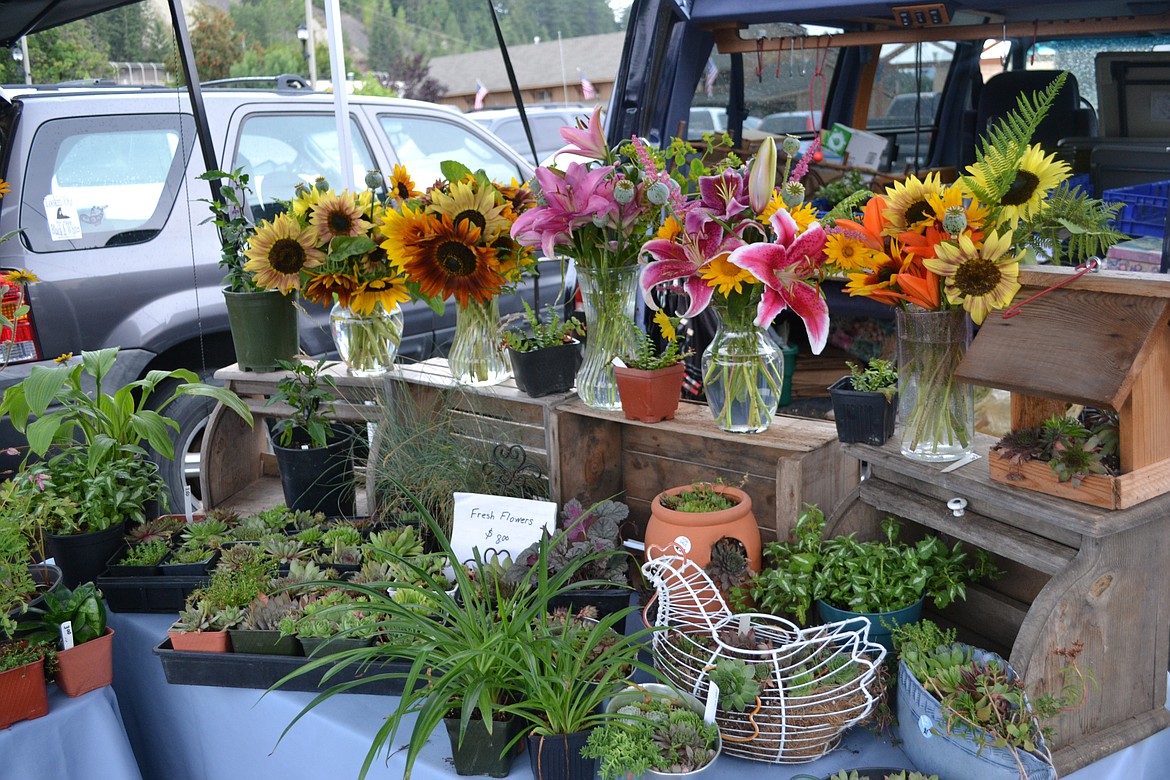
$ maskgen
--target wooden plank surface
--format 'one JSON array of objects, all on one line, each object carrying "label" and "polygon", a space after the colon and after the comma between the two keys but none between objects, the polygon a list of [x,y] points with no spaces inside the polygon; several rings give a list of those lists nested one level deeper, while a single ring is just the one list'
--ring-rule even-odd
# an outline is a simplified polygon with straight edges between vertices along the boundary
[{"label": "wooden plank surface", "polygon": [[1129,509],[1166,494],[1170,489],[1170,461],[1164,461],[1115,477],[1100,475],[1089,475],[1076,487],[1070,482],[1060,482],[1046,462],[1034,461],[1013,465],[995,455],[989,455],[989,473],[992,480],[1019,489],[1033,491],[1074,502],[1105,509]]}]

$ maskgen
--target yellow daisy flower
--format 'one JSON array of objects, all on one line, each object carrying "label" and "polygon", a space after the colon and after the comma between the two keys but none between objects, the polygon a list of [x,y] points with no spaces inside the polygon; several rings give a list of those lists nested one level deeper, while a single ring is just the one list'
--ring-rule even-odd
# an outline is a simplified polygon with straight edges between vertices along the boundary
[{"label": "yellow daisy flower", "polygon": [[421,207],[414,208],[407,204],[403,204],[401,212],[393,209],[386,210],[378,229],[386,239],[379,245],[385,250],[388,260],[395,268],[402,270],[405,263],[416,256],[420,242],[428,235],[432,234],[437,230],[438,219],[425,213]]},{"label": "yellow daisy flower", "polygon": [[479,188],[476,181],[452,182],[447,193],[437,188],[430,193],[431,197],[430,213],[446,216],[455,224],[467,221],[477,228],[485,241],[490,243],[501,233],[510,229],[509,221],[503,216],[504,206],[496,201],[494,189],[487,187]]},{"label": "yellow daisy flower", "polygon": [[935,258],[926,258],[923,262],[928,269],[944,279],[944,292],[950,304],[960,304],[969,312],[974,323],[980,325],[992,309],[1002,309],[1010,303],[1021,287],[1018,281],[1019,261],[1024,253],[1011,254],[1012,233],[1006,230],[1002,236],[992,229],[986,236],[981,246],[977,248],[968,235],[961,235],[956,242],[942,242],[937,248]]},{"label": "yellow daisy flower", "polygon": [[393,169],[389,184],[389,188],[392,195],[399,200],[403,201],[414,197],[418,197],[421,193],[415,189],[416,185],[412,179],[404,166],[395,164]]},{"label": "yellow daisy flower", "polygon": [[67,352],[61,354],[54,358],[54,362],[61,364],[66,362],[73,357],[73,352]]},{"label": "yellow daisy flower", "polygon": [[772,197],[768,203],[758,216],[758,220],[763,224],[767,224],[773,215],[779,210],[787,208],[783,202],[781,189],[777,187]]},{"label": "yellow daisy flower", "polygon": [[[1039,211],[1042,203],[1051,191],[1071,175],[1071,168],[1066,162],[1055,160],[1055,154],[1046,155],[1040,146],[1030,144],[1016,167],[1015,179],[1001,199],[998,224],[1010,223],[1011,229],[1015,229],[1021,220],[1030,221]],[[976,182],[986,188],[988,183],[979,166],[970,166],[968,172]],[[992,155],[999,154],[998,150],[991,150]],[[993,162],[989,156],[984,162]]]},{"label": "yellow daisy flower", "polygon": [[0,178],[0,198],[1,198],[10,191],[10,185],[4,180]]},{"label": "yellow daisy flower", "polygon": [[732,292],[742,293],[744,284],[753,284],[758,281],[750,272],[728,262],[729,253],[725,253],[714,258],[702,266],[698,272],[703,279],[720,294],[727,296]]},{"label": "yellow daisy flower", "polygon": [[660,309],[655,314],[652,321],[657,325],[663,338],[672,342],[677,339],[677,333],[674,321],[665,311]]},{"label": "yellow daisy flower", "polygon": [[656,238],[670,241],[674,241],[682,232],[682,227],[678,221],[672,216],[667,216],[656,232]]},{"label": "yellow daisy flower", "polygon": [[330,191],[322,194],[309,217],[309,223],[315,230],[320,242],[327,243],[338,237],[354,237],[367,234],[372,225],[364,219],[364,211],[352,194],[347,191],[336,193]]},{"label": "yellow daisy flower", "polygon": [[860,271],[874,267],[878,262],[879,254],[859,240],[844,234],[829,234],[826,238],[825,253],[827,262],[841,272],[846,273]]},{"label": "yellow daisy flower", "polygon": [[401,277],[382,277],[362,283],[353,293],[350,299],[349,306],[355,313],[364,315],[372,313],[376,305],[380,303],[385,311],[392,311],[411,297],[405,278]]},{"label": "yellow daisy flower", "polygon": [[320,266],[324,261],[324,255],[316,246],[316,231],[311,227],[303,227],[288,214],[283,212],[271,222],[265,222],[257,229],[244,253],[248,259],[243,268],[253,274],[257,285],[266,289],[278,289],[285,294],[298,288],[301,270]]},{"label": "yellow daisy flower", "polygon": [[905,231],[921,231],[933,223],[935,214],[928,199],[931,194],[942,196],[943,188],[939,174],[935,172],[927,175],[923,181],[912,175],[903,182],[897,182],[886,188],[886,206],[882,215],[887,224],[883,231],[885,235],[896,236]]},{"label": "yellow daisy flower", "polygon": [[39,278],[32,272],[26,269],[18,269],[10,271],[3,275],[4,280],[12,284],[27,284],[39,282]]}]

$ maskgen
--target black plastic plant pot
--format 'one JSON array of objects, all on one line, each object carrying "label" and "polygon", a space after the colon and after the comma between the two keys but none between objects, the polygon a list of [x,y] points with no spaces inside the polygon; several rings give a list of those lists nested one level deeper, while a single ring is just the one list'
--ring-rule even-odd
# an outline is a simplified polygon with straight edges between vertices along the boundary
[{"label": "black plastic plant pot", "polygon": [[273,448],[278,465],[286,505],[293,511],[321,512],[328,517],[352,516],[356,514],[356,483],[354,471],[353,430],[347,426],[336,425],[330,442],[324,447],[302,449],[294,443],[294,447],[283,447],[274,443]]},{"label": "black plastic plant pot", "polygon": [[571,343],[525,352],[521,352],[508,348],[515,382],[518,388],[533,398],[559,393],[566,393],[573,387],[577,370],[580,363],[580,356],[577,343]]},{"label": "black plastic plant pot", "polygon": [[896,393],[889,400],[880,392],[865,392],[853,390],[851,377],[846,376],[830,385],[829,389],[839,441],[843,443],[861,443],[880,446],[893,435],[899,398]]},{"label": "black plastic plant pot", "polygon": [[220,554],[219,550],[209,551],[206,558],[200,561],[186,563],[175,561],[168,557],[158,567],[160,574],[173,577],[200,577],[208,573]]},{"label": "black plastic plant pot", "polygon": [[462,742],[459,741],[460,718],[446,718],[445,722],[451,746],[453,761],[457,774],[463,776],[483,776],[499,778],[508,776],[514,759],[519,750],[519,741],[505,751],[507,747],[524,727],[524,723],[518,718],[505,721],[495,721],[489,735],[482,719],[473,719],[468,722]]},{"label": "black plastic plant pot", "polygon": [[290,635],[283,635],[277,630],[229,629],[233,652],[262,655],[301,656],[301,646],[297,637]]},{"label": "black plastic plant pot", "polygon": [[125,564],[120,562],[129,553],[131,546],[123,545],[108,561],[106,572],[108,576],[119,577],[133,577],[156,576],[160,575],[159,564]]},{"label": "black plastic plant pot", "polygon": [[597,759],[586,759],[580,756],[581,749],[588,740],[589,731],[546,736],[530,734],[527,738],[527,748],[533,777],[543,780],[594,780],[596,772]]},{"label": "black plastic plant pot", "polygon": [[112,555],[123,545],[124,524],[117,524],[105,530],[89,533],[66,535],[45,534],[45,538],[49,554],[54,558],[54,562],[62,571],[64,585],[72,590],[82,583],[92,581],[103,573]]}]

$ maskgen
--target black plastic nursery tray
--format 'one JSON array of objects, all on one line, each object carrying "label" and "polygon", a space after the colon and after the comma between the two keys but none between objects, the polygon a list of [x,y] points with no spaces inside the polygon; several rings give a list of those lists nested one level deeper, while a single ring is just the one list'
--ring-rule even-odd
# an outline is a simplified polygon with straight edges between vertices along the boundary
[{"label": "black plastic nursery tray", "polygon": [[[304,657],[267,655],[226,652],[175,651],[167,638],[152,651],[160,657],[168,684],[267,689],[286,675],[298,669],[310,659]],[[410,669],[410,661],[387,661],[362,667],[355,665],[333,676],[322,687],[322,678],[331,667],[325,666],[294,678],[283,685],[280,690],[315,692],[333,685],[389,672],[404,673]],[[378,695],[400,695],[404,688],[404,680],[400,678],[370,681],[347,692]]]},{"label": "black plastic nursery tray", "polygon": [[168,576],[115,577],[106,575],[97,577],[96,584],[105,597],[109,609],[116,612],[180,612],[184,607],[187,596],[196,589],[205,586],[209,581],[209,576],[194,576],[188,577]]}]

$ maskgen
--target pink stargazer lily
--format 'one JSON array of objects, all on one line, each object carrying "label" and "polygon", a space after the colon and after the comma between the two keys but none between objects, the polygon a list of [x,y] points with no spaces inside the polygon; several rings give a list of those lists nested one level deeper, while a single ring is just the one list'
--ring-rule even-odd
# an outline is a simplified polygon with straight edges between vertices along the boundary
[{"label": "pink stargazer lily", "polygon": [[828,306],[819,287],[807,281],[817,274],[825,259],[824,250],[827,236],[819,223],[813,222],[804,233],[797,234],[797,225],[787,211],[778,210],[770,221],[777,237],[773,242],[744,245],[733,251],[727,260],[733,264],[750,272],[766,286],[758,308],[755,325],[767,328],[784,309],[790,308],[804,321],[813,353],[818,355],[826,344],[829,326]]},{"label": "pink stargazer lily", "polygon": [[556,255],[555,246],[569,244],[574,228],[592,222],[594,218],[607,219],[617,207],[611,185],[607,187],[606,180],[613,171],[612,166],[602,166],[592,169],[573,161],[562,175],[543,167],[537,169],[535,175],[540,185],[546,204],[525,211],[516,220],[511,229],[511,235],[519,243],[526,246],[541,245],[546,256],[552,257]]},{"label": "pink stargazer lily", "polygon": [[704,176],[699,178],[700,206],[709,211],[711,215],[718,219],[729,220],[739,215],[750,206],[746,184],[741,174],[732,169],[727,169],[717,176]]},{"label": "pink stargazer lily", "polygon": [[601,106],[596,106],[585,128],[564,126],[559,132],[568,145],[557,151],[557,155],[564,153],[573,154],[592,159],[603,160],[607,159],[608,153],[608,148],[602,127],[600,115],[602,110]]},{"label": "pink stargazer lily", "polygon": [[731,252],[744,243],[737,236],[725,234],[723,229],[717,222],[707,221],[692,231],[687,231],[674,240],[656,239],[647,242],[643,248],[644,252],[654,257],[655,261],[643,266],[640,282],[644,299],[650,308],[658,309],[650,293],[657,285],[677,279],[685,279],[684,286],[691,303],[681,317],[691,317],[706,309],[715,291],[698,273],[701,267],[715,257]]}]

